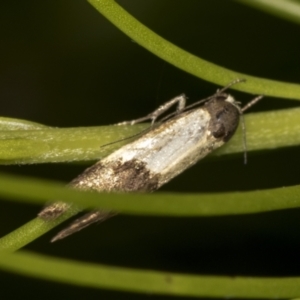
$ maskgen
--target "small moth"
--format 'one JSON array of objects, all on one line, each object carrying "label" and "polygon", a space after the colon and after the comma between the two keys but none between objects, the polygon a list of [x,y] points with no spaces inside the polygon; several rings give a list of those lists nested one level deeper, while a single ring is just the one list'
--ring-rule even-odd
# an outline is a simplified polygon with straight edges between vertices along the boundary
[{"label": "small moth", "polygon": [[[84,190],[134,192],[151,192],[156,190],[176,176],[216,149],[228,142],[235,132],[238,126],[240,118],[245,111],[263,97],[259,96],[248,103],[245,107],[241,108],[239,103],[230,95],[224,92],[231,86],[244,80],[238,79],[218,91],[213,95],[186,107],[186,96],[182,94],[172,99],[145,117],[133,121],[120,123],[119,125],[130,124],[151,120],[152,124],[149,130],[134,141],[124,146],[85,170],[82,174],[69,183],[69,187]],[[51,241],[59,240],[84,228],[95,222],[103,221],[115,215],[113,212],[97,210],[88,213],[73,222],[68,227],[57,234]],[[72,205],[62,202],[56,202],[44,208],[38,215],[41,219],[48,220],[55,219],[65,212]],[[177,104],[176,112],[170,114],[159,122],[156,122],[157,118],[175,104]]]}]

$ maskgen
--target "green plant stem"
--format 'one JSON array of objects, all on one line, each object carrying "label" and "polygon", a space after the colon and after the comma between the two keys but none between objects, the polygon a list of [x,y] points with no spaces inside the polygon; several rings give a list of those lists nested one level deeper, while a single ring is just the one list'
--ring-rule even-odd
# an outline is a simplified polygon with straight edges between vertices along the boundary
[{"label": "green plant stem", "polygon": [[93,6],[104,16],[118,28],[137,43],[154,54],[173,65],[187,72],[205,80],[224,86],[238,78],[242,78],[247,80],[245,84],[238,84],[231,87],[234,89],[252,93],[300,100],[300,85],[282,82],[251,76],[227,69],[214,64],[197,57],[185,51],[161,37],[146,27],[133,17],[113,0],[86,0]]},{"label": "green plant stem", "polygon": [[[80,207],[89,209],[94,208],[99,208],[107,210],[117,211],[121,213],[176,217],[187,216],[211,216],[244,214],[264,212],[282,209],[287,209],[300,207],[300,186],[296,186],[258,191],[226,193],[194,194],[174,194],[170,193],[138,194],[93,193],[87,192],[77,191],[65,188],[60,184],[47,181],[7,175],[0,175],[0,194],[12,199],[34,203],[41,203],[49,201],[51,199],[60,199],[60,201],[75,203]],[[67,213],[57,220],[52,222],[45,222],[41,220],[34,220],[28,223],[0,239],[0,250],[14,251],[25,245],[63,221],[77,212],[74,207],[74,210]]]},{"label": "green plant stem", "polygon": [[244,298],[275,299],[295,297],[300,294],[300,277],[273,278],[264,277],[218,276],[209,276],[187,275],[177,273],[153,271],[154,270],[140,270],[125,268],[107,266],[55,258],[23,251],[15,254],[2,253],[0,257],[0,267],[5,270],[16,273],[41,279],[41,278],[80,286],[104,289],[109,289],[139,293],[196,297],[201,297]]},{"label": "green plant stem", "polygon": [[62,162],[80,160],[80,161],[89,160],[95,160],[105,156],[128,142],[132,141],[131,137],[143,131],[150,124],[138,124],[135,126],[110,126],[88,127],[64,128],[56,128],[44,126],[39,124],[35,127],[24,127],[30,122],[22,120],[11,119],[7,122],[7,118],[0,118],[0,164],[7,164],[43,163],[48,162]]},{"label": "green plant stem", "polygon": [[269,14],[272,14],[281,18],[295,23],[300,24],[300,5],[299,1],[283,0],[236,0],[236,1],[249,6],[256,8],[265,12]]},{"label": "green plant stem", "polygon": [[152,194],[130,193],[105,193],[88,192],[65,188],[63,185],[47,180],[34,179],[26,177],[0,174],[0,195],[22,202],[41,204],[52,199],[58,199],[62,201],[76,204],[80,207],[87,209],[99,208],[107,210],[111,210],[134,215],[146,215],[184,217],[230,215],[255,213],[300,207],[300,185],[288,187],[269,189],[256,191],[215,193],[195,193],[197,194],[185,193],[180,194],[174,193],[158,193]]},{"label": "green plant stem", "polygon": [[[67,128],[59,128],[43,127],[43,129],[19,130],[15,130],[19,120],[14,120],[14,125],[11,129],[4,121],[2,123],[6,130],[0,130],[0,160],[1,164],[16,164],[35,163],[56,162],[94,160],[102,158],[123,145],[133,140],[127,139],[107,146],[101,147],[102,146],[136,134],[149,126],[149,124],[140,124],[132,126],[110,126]],[[247,151],[272,149],[282,147],[300,145],[300,125],[299,121],[300,117],[300,108],[288,109],[252,114],[246,114],[245,116],[247,143]],[[240,127],[237,132],[230,142],[225,145],[217,151],[211,154],[213,156],[243,152],[243,133]],[[19,119],[20,127],[25,121]]]},{"label": "green plant stem", "polygon": [[15,230],[6,235],[0,239],[0,251],[12,252],[18,250],[36,239],[52,229],[64,221],[76,214],[79,211],[76,209],[71,209],[62,216],[55,220],[46,222],[40,218],[36,218],[27,223]]}]

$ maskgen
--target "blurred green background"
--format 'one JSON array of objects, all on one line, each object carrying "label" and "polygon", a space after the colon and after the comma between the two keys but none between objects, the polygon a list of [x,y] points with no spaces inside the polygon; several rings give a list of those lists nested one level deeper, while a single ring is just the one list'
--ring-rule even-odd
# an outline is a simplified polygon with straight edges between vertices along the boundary
[{"label": "blurred green background", "polygon": [[[25,1],[1,1],[0,6],[1,61],[0,66],[0,104],[2,116],[25,119],[56,127],[97,126],[132,119],[145,115],[167,100],[183,92],[187,94],[191,102],[213,94],[218,87],[185,73],[162,61],[135,43],[112,25],[84,0],[44,1],[29,0]],[[118,216],[100,225],[93,226],[60,242],[50,245],[49,240],[57,229],[28,245],[26,249],[60,257],[131,267],[203,274],[287,276],[300,276],[300,257],[299,210],[284,211],[245,216],[185,219]],[[296,83],[300,81],[299,64],[300,29],[298,25],[253,9],[233,1],[213,0],[208,1],[190,0],[121,0],[117,2],[144,24],[163,37],[186,50],[218,65],[250,75]],[[252,190],[293,185],[300,182],[299,147],[249,154],[249,163],[244,167],[242,155],[219,158],[207,159],[166,185],[162,190],[177,192],[196,192]],[[37,280],[0,272],[1,292],[8,299],[40,298],[47,299],[59,298],[112,299],[148,299],[148,296],[88,289]],[[86,165],[74,164],[44,164],[46,165],[1,166],[1,171],[53,179],[68,182],[83,170]],[[33,218],[41,207],[14,203],[1,199],[0,218],[1,222],[0,233],[2,236]],[[252,110],[268,110],[298,106],[298,101],[266,98]],[[253,96],[233,91],[237,100],[248,101]],[[151,296],[152,299],[164,299],[168,297]]]}]

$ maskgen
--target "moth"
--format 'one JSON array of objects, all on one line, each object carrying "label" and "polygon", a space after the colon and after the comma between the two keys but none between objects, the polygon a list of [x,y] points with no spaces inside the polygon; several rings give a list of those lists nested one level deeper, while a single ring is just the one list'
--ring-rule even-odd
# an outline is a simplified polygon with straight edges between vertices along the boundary
[{"label": "moth", "polygon": [[[69,187],[82,190],[125,192],[153,192],[216,149],[227,143],[236,131],[243,112],[260,100],[263,96],[258,96],[248,103],[245,107],[241,108],[240,104],[230,95],[224,92],[231,86],[245,80],[237,79],[211,96],[186,107],[186,96],[182,94],[170,100],[145,117],[128,122],[123,122],[118,125],[134,124],[145,121],[151,120],[150,129],[132,142],[122,147],[90,167],[69,183]],[[95,210],[87,213],[73,222],[68,227],[57,234],[51,241],[56,241],[74,233],[96,222],[103,221],[115,215],[115,212]],[[44,208],[38,215],[41,219],[48,220],[56,219],[73,205],[62,202],[56,202]],[[157,123],[157,118],[164,113],[174,105],[178,105],[176,110]]]}]

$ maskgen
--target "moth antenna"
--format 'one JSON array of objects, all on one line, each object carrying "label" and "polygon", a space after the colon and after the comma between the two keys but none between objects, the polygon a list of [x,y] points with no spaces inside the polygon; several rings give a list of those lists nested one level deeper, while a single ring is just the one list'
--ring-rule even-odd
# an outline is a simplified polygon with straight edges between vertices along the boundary
[{"label": "moth antenna", "polygon": [[217,94],[221,94],[222,93],[228,89],[232,86],[238,83],[242,82],[246,82],[246,79],[243,79],[237,78],[221,89],[219,90],[217,90]]},{"label": "moth antenna", "polygon": [[247,110],[254,105],[264,97],[263,95],[260,95],[256,97],[245,105],[242,109],[241,107],[242,114],[243,113]]}]

